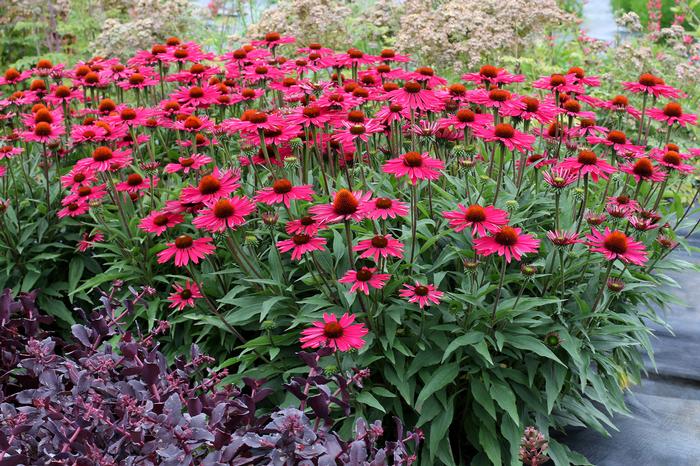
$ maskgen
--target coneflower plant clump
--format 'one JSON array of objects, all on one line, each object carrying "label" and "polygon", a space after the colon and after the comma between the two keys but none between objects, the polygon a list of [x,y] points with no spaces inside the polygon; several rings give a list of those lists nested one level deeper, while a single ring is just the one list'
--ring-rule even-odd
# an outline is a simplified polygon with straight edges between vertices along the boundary
[{"label": "coneflower plant clump", "polygon": [[[318,400],[298,406],[299,416],[337,414],[338,404],[313,404],[335,399],[345,383],[328,375],[363,370],[361,393],[343,400],[357,411],[332,418],[339,432],[351,433],[356,417],[384,418],[384,428],[392,428],[394,415],[424,434],[425,442],[409,444],[405,460],[431,464],[509,464],[519,461],[522,435],[528,425],[540,432],[549,457],[558,465],[584,460],[550,435],[568,425],[583,425],[602,431],[612,426],[611,415],[625,412],[624,391],[641,376],[642,352],[651,352],[648,323],[671,298],[660,286],[672,283],[667,270],[690,266],[671,255],[697,227],[693,219],[695,159],[700,150],[689,145],[688,130],[697,120],[683,93],[649,72],[616,84],[576,65],[542,76],[524,76],[489,63],[468,71],[455,83],[389,48],[374,56],[355,48],[337,52],[319,43],[296,44],[294,37],[273,32],[218,57],[196,44],[173,37],[122,62],[99,56],[71,67],[45,60],[28,69],[6,69],[0,79],[0,169],[1,285],[21,291],[39,287],[38,303],[54,316],[59,331],[83,319],[70,309],[98,298],[100,289],[119,283],[117,294],[129,294],[129,288],[148,290],[148,299],[113,314],[131,332],[147,332],[167,322],[156,337],[167,358],[180,357],[195,342],[229,372],[223,383],[266,379],[273,403],[287,407],[300,390],[284,383],[309,371],[296,355],[304,347],[319,351],[312,383],[327,385]],[[528,462],[540,464],[545,456],[527,452]]]}]

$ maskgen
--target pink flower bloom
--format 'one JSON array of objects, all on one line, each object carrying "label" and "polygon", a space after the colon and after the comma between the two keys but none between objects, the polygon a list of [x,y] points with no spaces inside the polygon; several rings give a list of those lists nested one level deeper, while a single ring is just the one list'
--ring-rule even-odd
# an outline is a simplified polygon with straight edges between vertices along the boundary
[{"label": "pink flower bloom", "polygon": [[74,190],[81,186],[88,186],[94,183],[97,179],[93,169],[73,167],[70,172],[61,177],[61,183],[64,188],[68,188]]},{"label": "pink flower bloom", "polygon": [[423,88],[420,83],[413,81],[407,81],[402,88],[397,89],[386,94],[386,98],[393,103],[397,103],[408,109],[424,111],[436,111],[441,107],[442,103],[441,99],[437,96],[435,92],[431,90]]},{"label": "pink flower bloom", "polygon": [[578,84],[576,84],[576,76],[572,74],[567,75],[553,74],[550,76],[544,76],[533,82],[532,87],[539,89],[547,89],[553,92],[584,94],[585,92],[584,88]]},{"label": "pink flower bloom", "polygon": [[175,239],[174,243],[167,243],[167,248],[157,254],[157,261],[161,264],[166,262],[174,257],[175,265],[179,267],[188,265],[191,262],[196,264],[207,255],[214,253],[215,247],[212,243],[212,238],[207,237],[195,239],[187,235],[181,235]]},{"label": "pink flower bloom", "polygon": [[169,308],[181,311],[186,307],[195,307],[195,299],[199,299],[203,297],[197,284],[186,279],[184,286],[176,283],[172,285],[175,290],[168,298],[170,302]]},{"label": "pink flower bloom", "polygon": [[354,122],[345,121],[341,123],[341,127],[335,131],[332,137],[333,140],[344,144],[353,144],[357,139],[366,142],[372,134],[378,133],[383,131],[383,127],[379,121],[369,119],[363,122]]},{"label": "pink flower bloom", "polygon": [[383,166],[383,171],[394,175],[397,177],[408,176],[412,183],[415,184],[420,180],[426,179],[431,180],[436,180],[441,176],[438,170],[444,169],[444,163],[440,160],[432,158],[426,153],[421,154],[417,152],[408,152],[388,161]]},{"label": "pink flower bloom", "polygon": [[438,122],[438,128],[447,128],[452,127],[458,130],[464,130],[468,128],[484,127],[492,123],[493,119],[493,115],[489,114],[476,113],[468,108],[460,108],[455,114],[445,118],[440,119]]},{"label": "pink flower bloom", "polygon": [[137,193],[143,190],[146,190],[156,186],[158,182],[158,177],[144,177],[137,173],[133,173],[127,176],[127,180],[119,183],[116,186],[117,191],[121,191],[131,193]]},{"label": "pink flower bloom", "polygon": [[184,218],[181,214],[165,211],[153,211],[146,217],[141,220],[139,224],[139,228],[144,231],[156,234],[154,235],[159,236],[167,230],[167,229],[183,222]]},{"label": "pink flower bloom", "polygon": [[450,221],[449,225],[457,232],[460,232],[467,228],[471,228],[472,237],[481,236],[485,236],[489,233],[493,233],[499,230],[501,226],[508,224],[508,213],[492,206],[483,207],[477,204],[473,204],[468,207],[458,204],[458,210],[443,212],[443,216]]},{"label": "pink flower bloom", "polygon": [[347,283],[352,284],[349,292],[355,292],[359,290],[369,296],[369,288],[381,289],[385,286],[386,282],[390,277],[390,274],[376,274],[377,269],[375,268],[362,267],[360,270],[348,270],[344,276],[339,281],[339,283]]},{"label": "pink flower bloom", "polygon": [[98,146],[93,152],[91,157],[80,159],[76,164],[76,168],[94,170],[94,171],[103,172],[114,170],[128,165],[131,161],[131,150],[113,151],[108,146]]},{"label": "pink flower bloom", "polygon": [[309,127],[313,126],[319,128],[323,128],[324,124],[329,122],[332,118],[331,114],[325,111],[317,104],[313,103],[305,107],[297,107],[292,114],[288,116],[287,121],[288,122],[293,125],[300,125],[305,127]]},{"label": "pink flower bloom", "polygon": [[326,239],[305,234],[296,234],[291,239],[280,241],[276,243],[279,250],[284,253],[292,250],[291,260],[300,260],[305,253],[317,250],[323,250],[326,243],[327,243]]},{"label": "pink flower bloom", "polygon": [[216,166],[212,174],[204,176],[196,187],[189,187],[183,188],[180,198],[183,202],[190,203],[196,203],[200,202],[207,203],[211,203],[216,200],[230,195],[234,191],[239,188],[240,184],[238,183],[240,176],[238,172],[227,170],[222,172]]},{"label": "pink flower bloom", "polygon": [[651,74],[645,73],[640,76],[638,82],[622,82],[622,86],[627,90],[634,93],[643,93],[650,94],[656,97],[678,98],[681,94],[679,90],[670,86],[665,84],[663,80]]},{"label": "pink flower bloom", "polygon": [[205,108],[211,105],[218,103],[218,99],[220,95],[219,91],[215,86],[206,85],[201,87],[197,86],[187,87],[182,87],[169,96],[184,105],[197,108]]},{"label": "pink flower bloom", "polygon": [[500,256],[505,256],[506,262],[510,263],[512,259],[520,260],[522,255],[538,251],[540,241],[527,234],[521,234],[521,229],[516,227],[504,226],[492,236],[488,236],[480,238],[474,240],[474,247],[477,254],[487,256],[496,253]]},{"label": "pink flower bloom", "polygon": [[0,160],[5,158],[9,159],[14,157],[22,153],[24,149],[19,147],[15,147],[10,145],[6,145],[4,146],[0,146]]},{"label": "pink flower bloom", "polygon": [[76,188],[67,196],[62,201],[62,205],[65,206],[73,202],[87,202],[101,199],[107,194],[105,184],[92,186],[81,186]]},{"label": "pink flower bloom", "polygon": [[567,75],[573,76],[573,80],[574,84],[579,85],[584,85],[590,87],[600,87],[600,78],[596,76],[586,76],[584,70],[579,67],[573,67],[569,69]]},{"label": "pink flower bloom", "polygon": [[642,157],[633,161],[621,166],[620,170],[633,176],[637,182],[645,181],[654,182],[659,182],[664,180],[666,176],[663,172],[653,165],[650,159],[646,157]]},{"label": "pink flower bloom", "polygon": [[363,208],[367,217],[374,220],[379,219],[395,218],[398,216],[404,216],[408,214],[408,205],[405,203],[400,201],[382,197],[365,203]]},{"label": "pink flower bloom", "polygon": [[27,141],[47,144],[59,138],[65,131],[61,125],[55,124],[51,124],[44,122],[38,122],[32,129],[21,133],[22,138]]},{"label": "pink flower bloom", "polygon": [[324,204],[312,206],[309,210],[317,219],[330,223],[348,220],[359,221],[365,218],[365,211],[363,208],[364,203],[368,201],[371,197],[371,193],[364,193],[361,191],[352,192],[346,189],[342,189],[335,193],[333,202],[329,204]]},{"label": "pink flower bloom", "polygon": [[372,64],[378,61],[378,58],[374,56],[366,54],[360,50],[355,48],[351,48],[345,53],[337,54],[333,57],[338,65],[348,67],[362,65]]},{"label": "pink flower bloom", "polygon": [[548,171],[543,173],[543,180],[555,189],[562,189],[578,180],[578,176],[576,173],[564,168],[560,165],[554,166]]},{"label": "pink flower bloom", "polygon": [[260,40],[255,40],[251,42],[252,45],[257,47],[259,46],[266,47],[271,49],[281,45],[295,42],[295,38],[291,36],[282,36],[276,32],[270,32],[265,35],[264,39]]},{"label": "pink flower bloom", "polygon": [[613,261],[619,258],[622,262],[643,266],[647,260],[647,256],[645,246],[640,242],[635,241],[619,230],[611,231],[607,226],[603,232],[593,229],[590,235],[586,235],[591,252],[601,253],[607,260]]},{"label": "pink flower bloom", "polygon": [[207,117],[203,115],[197,116],[191,115],[186,118],[182,120],[175,121],[172,125],[173,128],[178,130],[183,131],[190,133],[212,130],[215,124]]},{"label": "pink flower bloom", "polygon": [[408,284],[403,284],[404,288],[400,290],[399,295],[404,298],[407,298],[409,303],[418,303],[421,309],[432,304],[438,305],[444,293],[437,290],[435,286],[431,284],[426,284],[424,285],[418,282],[415,282],[415,286]]},{"label": "pink flower bloom", "polygon": [[683,127],[689,124],[692,125],[697,125],[697,116],[693,114],[684,113],[680,104],[675,102],[671,102],[666,104],[663,109],[653,108],[648,109],[647,114],[654,120],[665,122],[670,126],[676,123]]},{"label": "pink flower bloom", "polygon": [[507,90],[498,88],[489,90],[481,89],[472,90],[467,93],[466,99],[470,102],[490,108],[500,109],[508,105],[518,105],[522,107],[524,105],[518,100],[513,100],[513,95]]},{"label": "pink flower bloom", "polygon": [[89,209],[89,205],[87,200],[77,200],[72,202],[67,205],[62,209],[57,214],[59,218],[63,218],[67,216],[72,217],[76,217],[87,213]]},{"label": "pink flower bloom", "polygon": [[588,136],[586,139],[589,144],[602,144],[613,148],[617,153],[622,155],[627,153],[638,154],[644,152],[644,147],[632,144],[627,138],[624,132],[613,130],[608,133],[606,137]]},{"label": "pink flower bloom", "polygon": [[583,242],[578,236],[577,232],[570,232],[562,230],[552,230],[547,232],[546,236],[554,245],[559,246],[567,246]]},{"label": "pink flower bloom", "polygon": [[609,197],[607,199],[607,206],[614,206],[622,210],[627,214],[629,214],[640,210],[640,205],[635,199],[631,199],[628,195],[622,194],[621,195]]},{"label": "pink flower bloom", "polygon": [[348,351],[351,349],[360,349],[364,346],[365,342],[363,338],[368,332],[363,323],[353,324],[356,315],[346,313],[338,320],[335,314],[330,314],[324,313],[323,317],[323,321],[316,321],[312,323],[312,327],[306,329],[301,332],[303,336],[300,339],[303,348],[308,348],[329,347],[342,352]]},{"label": "pink flower bloom", "polygon": [[395,239],[390,235],[383,236],[381,235],[377,235],[370,239],[359,241],[357,245],[353,247],[353,251],[362,253],[359,258],[371,258],[377,263],[380,257],[386,258],[390,257],[403,258],[403,244]]},{"label": "pink flower bloom", "polygon": [[264,203],[270,205],[282,203],[289,209],[291,200],[300,200],[311,201],[314,191],[310,185],[293,186],[291,182],[283,177],[275,181],[272,187],[260,189],[254,199],[257,202]]},{"label": "pink flower bloom", "polygon": [[491,84],[509,84],[517,82],[523,82],[526,78],[522,75],[515,75],[510,73],[504,69],[489,65],[483,65],[478,73],[468,73],[463,75],[461,79],[469,82]]},{"label": "pink flower bloom", "polygon": [[178,163],[170,163],[165,166],[165,173],[175,173],[181,171],[185,174],[187,174],[191,171],[195,171],[212,162],[210,157],[203,154],[195,154],[188,157],[178,157]]},{"label": "pink flower bloom", "polygon": [[530,120],[534,119],[543,124],[548,124],[553,121],[556,116],[558,111],[556,106],[550,101],[540,102],[537,98],[524,96],[517,100],[510,100],[503,106],[499,110],[500,115],[505,116],[516,117],[525,120]]},{"label": "pink flower bloom", "polygon": [[196,228],[203,229],[210,232],[222,232],[228,228],[234,229],[246,222],[244,217],[255,211],[255,204],[245,197],[234,196],[229,199],[225,198],[219,199],[208,208],[201,211],[194,219],[192,223]]},{"label": "pink flower bloom", "polygon": [[90,248],[94,247],[95,243],[101,242],[105,239],[104,234],[96,230],[92,235],[86,232],[82,234],[82,239],[77,243],[76,250],[80,252],[85,252]]},{"label": "pink flower bloom", "polygon": [[95,125],[83,126],[85,125],[76,125],[71,128],[71,137],[75,143],[96,142],[103,141],[107,135],[107,131],[103,127]]},{"label": "pink flower bloom", "polygon": [[502,123],[492,127],[475,128],[474,134],[485,141],[490,142],[499,141],[507,148],[512,151],[516,150],[520,152],[524,152],[533,150],[533,144],[535,141],[535,136],[517,131],[510,124]]},{"label": "pink flower bloom", "polygon": [[603,159],[598,157],[593,151],[584,149],[580,151],[577,157],[571,157],[564,160],[559,166],[562,169],[569,170],[580,177],[589,174],[593,182],[597,182],[599,178],[608,179],[608,175],[616,172],[615,168]]},{"label": "pink flower bloom", "polygon": [[321,229],[326,228],[325,223],[311,216],[305,216],[298,219],[288,221],[285,226],[285,230],[289,235],[301,234],[313,236]]},{"label": "pink flower bloom", "polygon": [[695,167],[689,164],[683,163],[687,158],[678,152],[671,150],[657,150],[652,152],[652,157],[662,166],[666,167],[667,171],[671,171],[676,170],[680,172],[689,174],[695,172]]}]

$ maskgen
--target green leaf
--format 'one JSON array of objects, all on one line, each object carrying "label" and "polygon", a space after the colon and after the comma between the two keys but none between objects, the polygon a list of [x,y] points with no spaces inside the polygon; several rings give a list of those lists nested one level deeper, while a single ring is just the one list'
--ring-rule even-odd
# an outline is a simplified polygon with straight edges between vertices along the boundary
[{"label": "green leaf", "polygon": [[509,334],[506,341],[509,345],[519,349],[531,351],[539,355],[553,360],[564,366],[564,364],[543,342],[531,336],[525,335],[519,335]]},{"label": "green leaf", "polygon": [[469,345],[473,345],[483,340],[484,336],[482,332],[470,332],[455,339],[451,342],[445,350],[442,359],[442,363],[457,349],[461,347]]},{"label": "green leaf", "polygon": [[515,395],[508,384],[500,381],[501,380],[492,380],[490,392],[494,399],[501,408],[505,410],[516,425],[520,424]]},{"label": "green leaf", "polygon": [[488,391],[484,383],[480,379],[476,377],[470,378],[471,386],[471,390],[475,400],[483,407],[494,420],[496,420],[496,415],[495,406],[493,400]]},{"label": "green leaf", "polygon": [[78,283],[83,273],[85,265],[82,256],[76,256],[71,259],[69,264],[68,291],[71,292],[76,289]]},{"label": "green leaf", "polygon": [[379,410],[384,413],[387,413],[384,407],[370,392],[366,391],[362,391],[356,398],[358,402],[372,407]]},{"label": "green leaf", "polygon": [[423,404],[427,398],[437,391],[453,382],[459,373],[459,364],[455,363],[441,366],[433,375],[428,382],[422,389],[417,398],[415,407],[418,412],[420,412]]},{"label": "green leaf", "polygon": [[429,447],[431,459],[433,459],[438,449],[438,445],[446,438],[446,435],[452,422],[454,410],[453,401],[453,396],[447,406],[431,423],[430,426]]},{"label": "green leaf", "polygon": [[493,465],[502,465],[500,442],[495,432],[494,422],[481,424],[479,431],[479,443],[483,448],[486,454],[491,461]]}]

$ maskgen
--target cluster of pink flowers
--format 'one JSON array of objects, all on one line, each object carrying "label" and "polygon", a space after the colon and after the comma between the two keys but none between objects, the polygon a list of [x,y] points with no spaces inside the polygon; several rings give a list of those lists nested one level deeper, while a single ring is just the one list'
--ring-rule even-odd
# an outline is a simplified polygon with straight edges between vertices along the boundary
[{"label": "cluster of pink flowers", "polygon": [[[290,253],[291,261],[315,260],[314,253],[326,250],[335,223],[345,225],[349,267],[337,282],[367,296],[384,288],[393,278],[387,271],[389,261],[405,260],[406,239],[399,236],[411,217],[411,263],[417,239],[418,193],[434,192],[456,164],[451,154],[432,150],[434,140],[476,149],[460,162],[488,166],[488,176],[496,181],[495,192],[475,202],[470,198],[443,210],[442,215],[457,236],[463,234],[477,257],[502,256],[506,264],[538,252],[541,242],[511,219],[500,198],[510,168],[519,191],[526,176],[542,177],[555,193],[574,183],[607,183],[619,172],[634,186],[664,184],[672,176],[693,173],[692,155],[671,142],[651,150],[642,136],[653,119],[668,133],[698,121],[676,101],[683,93],[650,74],[642,74],[636,82],[621,83],[624,89],[660,106],[637,109],[622,94],[610,100],[593,95],[601,80],[577,67],[533,81],[527,94],[525,77],[488,65],[450,85],[430,68],[407,69],[406,58],[390,52],[375,56],[353,49],[340,54],[312,43],[286,58],[278,52],[295,39],[274,34],[219,57],[204,51],[198,44],[174,39],[138,53],[125,64],[116,59],[95,58],[70,68],[45,62],[25,71],[9,69],[0,80],[0,120],[13,120],[14,128],[0,139],[0,176],[13,167],[11,162],[24,156],[25,144],[33,143],[47,166],[53,163],[65,193],[56,215],[90,223],[92,209],[104,203],[113,207],[128,227],[127,209],[139,215],[138,228],[162,245],[156,262],[188,269],[227,247],[245,270],[255,272],[238,243],[237,231],[252,223],[284,216],[286,237],[274,240],[279,253]],[[607,217],[588,211],[584,203],[579,213],[593,227],[583,242],[580,231],[549,230],[546,237],[558,247],[583,243],[609,260],[642,265],[648,260],[644,244],[618,229],[596,229]],[[367,331],[354,314],[328,315],[303,332],[303,346],[329,345],[341,351],[361,348]],[[611,190],[606,212],[612,218],[624,218],[638,232],[658,228],[659,215],[634,196]],[[433,285],[411,279],[398,294],[421,308],[439,304],[446,296]],[[181,310],[206,297],[195,280],[173,285],[171,307]],[[597,115],[630,117],[641,126],[638,138],[598,123]],[[106,239],[104,227],[93,225],[78,247],[83,252]],[[352,239],[353,225],[367,225],[374,235]],[[166,144],[174,149],[168,158],[154,156]],[[400,198],[404,185],[412,198]]]}]

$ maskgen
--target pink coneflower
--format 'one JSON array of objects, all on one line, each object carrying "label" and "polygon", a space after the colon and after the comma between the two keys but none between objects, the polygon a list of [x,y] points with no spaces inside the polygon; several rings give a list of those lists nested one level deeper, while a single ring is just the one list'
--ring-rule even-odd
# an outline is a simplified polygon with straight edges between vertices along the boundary
[{"label": "pink coneflower", "polygon": [[144,231],[156,234],[154,235],[159,236],[167,230],[167,229],[183,222],[184,218],[181,214],[167,211],[152,211],[149,215],[141,220],[139,224],[139,228]]},{"label": "pink coneflower", "polygon": [[562,230],[552,230],[547,232],[546,236],[554,245],[562,247],[584,242],[578,237],[578,233],[574,232],[570,232]]},{"label": "pink coneflower", "polygon": [[403,285],[403,289],[399,291],[399,295],[403,298],[407,298],[409,303],[418,303],[420,308],[422,309],[427,306],[434,304],[438,305],[444,293],[440,291],[432,284],[426,284],[424,285],[416,281],[415,285],[405,284]]},{"label": "pink coneflower", "polygon": [[203,297],[197,284],[186,279],[184,286],[176,283],[172,285],[175,291],[167,298],[170,303],[169,308],[181,311],[186,307],[195,307],[195,299],[199,299]]},{"label": "pink coneflower", "polygon": [[522,103],[518,100],[513,100],[513,96],[512,93],[504,89],[497,88],[492,90],[478,89],[469,91],[466,98],[470,102],[490,108],[500,109],[507,105],[513,105],[513,104],[522,106]]},{"label": "pink coneflower", "polygon": [[377,57],[370,55],[366,54],[360,50],[356,48],[350,48],[346,53],[336,54],[334,58],[337,64],[337,65],[349,67],[354,66],[372,64],[378,61]]},{"label": "pink coneflower", "polygon": [[191,262],[196,264],[207,255],[211,254],[215,251],[215,247],[212,243],[212,238],[207,237],[195,239],[188,235],[181,235],[175,239],[173,243],[167,243],[167,248],[157,254],[157,261],[161,264],[166,262],[174,257],[175,265],[179,267],[188,265]]},{"label": "pink coneflower", "polygon": [[610,100],[601,102],[600,107],[616,112],[623,112],[627,113],[637,119],[641,117],[641,112],[629,104],[629,100],[627,96],[621,95],[617,95]]},{"label": "pink coneflower", "polygon": [[697,124],[697,116],[693,114],[684,113],[681,105],[676,102],[669,102],[662,109],[656,108],[650,108],[646,113],[654,120],[665,122],[670,126],[676,123],[683,127],[689,124],[693,125]]},{"label": "pink coneflower", "polygon": [[279,250],[284,253],[292,250],[291,260],[300,260],[305,253],[317,250],[323,250],[327,241],[323,238],[305,234],[296,234],[287,240],[278,241],[276,244]]},{"label": "pink coneflower", "polygon": [[234,229],[246,222],[244,217],[255,211],[255,204],[245,197],[234,196],[230,199],[224,198],[215,201],[209,208],[202,210],[192,222],[195,227],[211,232],[221,232],[227,229]]},{"label": "pink coneflower", "polygon": [[291,200],[300,200],[311,201],[314,191],[310,185],[293,186],[289,179],[280,178],[275,181],[272,187],[260,189],[254,199],[257,202],[264,203],[270,205],[282,203],[289,209]]},{"label": "pink coneflower", "polygon": [[553,74],[550,76],[543,76],[532,83],[532,87],[539,89],[547,89],[553,92],[584,94],[585,92],[584,88],[576,83],[576,76],[571,74],[566,75],[558,74]]},{"label": "pink coneflower", "polygon": [[575,182],[578,178],[577,173],[571,171],[559,165],[557,166],[553,166],[550,170],[543,173],[543,180],[555,189],[562,189]]},{"label": "pink coneflower", "polygon": [[129,164],[131,160],[131,150],[115,151],[106,146],[98,146],[93,152],[91,157],[80,159],[76,164],[76,168],[94,170],[94,171],[103,172],[114,170]]},{"label": "pink coneflower", "polygon": [[632,144],[632,143],[623,132],[617,130],[613,130],[608,133],[606,137],[588,136],[586,140],[590,144],[602,144],[613,148],[617,153],[624,154],[630,152],[634,154],[640,153],[644,151],[644,147]]},{"label": "pink coneflower", "polygon": [[377,235],[370,239],[359,241],[357,245],[353,247],[353,251],[362,253],[359,258],[371,258],[377,263],[380,257],[386,258],[390,257],[403,258],[403,244],[395,239],[390,235]]},{"label": "pink coneflower", "polygon": [[653,152],[652,157],[661,165],[665,167],[669,171],[676,170],[683,173],[693,173],[696,168],[692,165],[683,163],[686,158],[678,152],[673,150],[658,150]]},{"label": "pink coneflower", "polygon": [[0,146],[0,160],[5,158],[10,159],[22,153],[25,149],[8,145]]},{"label": "pink coneflower", "polygon": [[420,180],[428,179],[429,180],[436,180],[441,176],[438,170],[444,169],[444,163],[438,159],[431,158],[427,152],[422,154],[418,152],[408,152],[388,161],[383,166],[383,172],[392,174],[397,177],[408,176],[412,183],[415,184]]},{"label": "pink coneflower", "polygon": [[441,128],[447,128],[452,127],[459,130],[463,130],[467,128],[483,127],[492,123],[494,115],[477,113],[468,108],[460,108],[455,114],[445,118],[440,119],[437,125]]},{"label": "pink coneflower", "polygon": [[659,182],[664,180],[666,176],[663,172],[653,165],[650,159],[646,157],[642,157],[621,166],[620,170],[633,176],[637,182],[645,181],[654,182]]},{"label": "pink coneflower", "polygon": [[178,157],[178,163],[170,163],[165,166],[165,173],[175,173],[181,171],[185,174],[187,174],[191,171],[197,171],[202,167],[212,162],[211,157],[201,154],[193,154],[192,156],[182,157]]},{"label": "pink coneflower", "polygon": [[586,118],[590,119],[595,118],[595,113],[590,111],[583,111],[580,103],[577,99],[569,98],[561,104],[560,112],[567,116],[571,119],[576,118]]},{"label": "pink coneflower", "polygon": [[203,115],[198,116],[190,115],[183,119],[175,121],[172,125],[174,129],[191,133],[197,133],[201,131],[205,131],[212,130],[215,124],[207,117]]},{"label": "pink coneflower", "polygon": [[87,200],[77,200],[72,202],[67,205],[62,209],[57,214],[59,218],[70,217],[76,217],[84,214],[89,211],[89,204]]},{"label": "pink coneflower", "polygon": [[101,242],[105,239],[104,234],[99,231],[96,231],[92,234],[85,232],[82,235],[82,239],[77,243],[76,250],[80,252],[85,252],[93,247],[96,243]]},{"label": "pink coneflower", "polygon": [[578,67],[571,67],[567,73],[567,75],[572,75],[574,79],[574,84],[580,85],[584,85],[590,87],[596,87],[600,86],[600,78],[596,76],[586,76],[585,72],[582,68]]},{"label": "pink coneflower", "polygon": [[107,195],[105,184],[93,186],[81,186],[76,188],[62,200],[62,205],[65,206],[73,202],[83,202],[96,201],[101,199]]},{"label": "pink coneflower", "polygon": [[348,351],[352,349],[360,349],[364,346],[365,342],[363,338],[368,332],[363,323],[353,324],[356,315],[346,313],[338,320],[335,314],[324,313],[323,317],[323,321],[316,321],[312,323],[312,327],[306,329],[301,332],[303,336],[300,339],[303,348],[308,348],[329,347],[342,352]]},{"label": "pink coneflower", "polygon": [[434,91],[429,89],[425,89],[418,81],[407,81],[402,88],[391,91],[386,94],[386,98],[393,103],[397,103],[408,109],[424,111],[437,111],[442,105],[442,101]]},{"label": "pink coneflower", "polygon": [[600,253],[608,260],[612,261],[619,259],[624,262],[642,266],[647,260],[647,256],[645,246],[640,242],[634,240],[619,230],[611,231],[607,226],[603,232],[593,229],[590,235],[586,235],[588,245],[591,251]]},{"label": "pink coneflower", "polygon": [[364,193],[361,191],[352,192],[346,189],[342,189],[335,193],[334,198],[332,203],[312,206],[308,211],[313,214],[319,219],[325,222],[336,222],[348,220],[360,221],[365,218],[365,212],[362,206],[372,197],[370,192]]},{"label": "pink coneflower", "polygon": [[397,103],[393,103],[389,105],[381,107],[375,114],[376,119],[387,125],[397,122],[401,122],[410,119],[410,110],[402,105]]},{"label": "pink coneflower", "polygon": [[569,170],[581,177],[585,175],[589,174],[593,182],[597,182],[599,177],[608,180],[608,175],[616,172],[615,168],[603,159],[598,157],[593,151],[584,149],[579,151],[578,156],[568,158],[561,162],[559,166],[563,169]]},{"label": "pink coneflower", "polygon": [[621,209],[627,214],[632,213],[640,209],[639,203],[635,200],[624,194],[620,194],[620,195],[607,198],[607,206],[615,206],[620,209]]},{"label": "pink coneflower", "polygon": [[301,234],[313,236],[321,229],[326,228],[325,223],[316,218],[309,216],[304,216],[298,219],[288,221],[285,226],[285,230],[289,235]]},{"label": "pink coneflower", "polygon": [[654,219],[650,218],[646,218],[639,216],[635,215],[631,215],[628,219],[629,223],[635,230],[640,231],[647,231],[659,228],[661,226]]},{"label": "pink coneflower", "polygon": [[369,119],[362,122],[343,121],[340,128],[337,128],[332,136],[332,140],[345,144],[352,144],[358,139],[364,142],[368,141],[369,137],[373,134],[383,132],[383,126],[378,120]]},{"label": "pink coneflower", "polygon": [[496,253],[500,256],[505,256],[505,260],[509,263],[513,259],[520,260],[522,255],[538,251],[540,241],[528,234],[521,234],[521,229],[516,227],[504,226],[491,236],[482,237],[474,240],[474,246],[476,253],[481,255],[486,256]]},{"label": "pink coneflower", "polygon": [[218,103],[218,99],[221,94],[215,86],[204,85],[202,86],[182,87],[175,92],[171,94],[171,98],[175,99],[181,104],[192,107],[199,108],[205,108],[211,105]]},{"label": "pink coneflower", "polygon": [[510,73],[504,69],[489,65],[483,65],[478,73],[469,73],[462,75],[461,79],[469,82],[491,84],[497,85],[500,84],[509,84],[517,82],[523,82],[526,78],[522,75],[515,75]]},{"label": "pink coneflower", "polygon": [[583,118],[579,120],[579,124],[571,128],[570,132],[569,134],[574,137],[579,137],[601,135],[607,133],[607,128],[596,124],[596,121],[593,119],[587,118]]},{"label": "pink coneflower", "polygon": [[622,86],[627,90],[634,93],[643,93],[650,94],[656,97],[678,98],[681,94],[679,90],[670,86],[665,84],[662,79],[648,73],[640,75],[638,82],[622,82]]},{"label": "pink coneflower", "polygon": [[116,187],[117,191],[121,191],[129,193],[137,193],[141,191],[149,189],[157,185],[158,181],[157,177],[144,177],[138,173],[133,173],[128,176],[126,180],[117,184]]},{"label": "pink coneflower", "polygon": [[365,203],[363,207],[367,217],[374,220],[379,219],[395,218],[398,216],[404,216],[408,214],[408,205],[403,202],[383,197],[381,197]]},{"label": "pink coneflower", "polygon": [[500,227],[508,223],[508,213],[492,206],[483,207],[477,204],[473,204],[468,207],[458,204],[458,209],[454,211],[444,211],[443,216],[450,221],[449,224],[456,232],[460,232],[467,228],[471,228],[472,237],[483,236],[498,231]]},{"label": "pink coneflower", "polygon": [[189,187],[183,188],[180,198],[183,202],[192,203],[204,202],[205,203],[210,203],[224,197],[228,196],[240,186],[238,182],[241,177],[238,172],[228,170],[222,171],[215,167],[212,174],[204,176],[196,187]]},{"label": "pink coneflower", "polygon": [[258,47],[260,46],[269,48],[271,49],[281,45],[295,42],[295,38],[291,36],[283,36],[279,33],[275,32],[267,32],[262,40],[255,40],[251,42],[252,45]]},{"label": "pink coneflower", "polygon": [[52,86],[49,94],[44,97],[44,101],[56,106],[64,104],[69,104],[73,100],[83,101],[83,96],[80,90],[62,85],[55,85]]},{"label": "pink coneflower", "polygon": [[88,186],[97,180],[95,173],[92,169],[74,167],[70,172],[61,177],[61,183],[64,188],[69,188],[72,190],[76,189],[81,186]]},{"label": "pink coneflower", "polygon": [[54,141],[64,134],[65,131],[62,125],[56,124],[51,124],[43,121],[37,123],[32,129],[21,133],[21,137],[26,141],[47,144]]},{"label": "pink coneflower", "polygon": [[362,267],[360,270],[348,270],[343,277],[339,279],[339,283],[351,284],[350,293],[360,290],[369,296],[369,288],[380,289],[384,287],[387,281],[392,276],[389,274],[376,273],[377,269],[375,268]]},{"label": "pink coneflower", "polygon": [[333,118],[332,114],[328,113],[317,104],[314,103],[307,106],[297,108],[288,116],[286,120],[289,124],[296,125],[300,125],[306,127],[315,126],[313,127],[321,128]]},{"label": "pink coneflower", "polygon": [[517,131],[510,124],[502,123],[492,127],[475,128],[474,134],[485,141],[489,142],[493,142],[497,141],[502,143],[505,147],[512,151],[524,152],[533,150],[533,144],[535,140],[535,136]]},{"label": "pink coneflower", "polygon": [[558,111],[555,105],[548,101],[543,102],[533,97],[523,96],[516,100],[511,100],[501,107],[499,111],[500,115],[505,116],[516,117],[525,120],[536,120],[543,124],[548,124],[553,121],[556,116]]},{"label": "pink coneflower", "polygon": [[71,128],[71,138],[75,144],[90,142],[99,142],[105,140],[107,132],[102,126],[92,125],[87,126],[83,125],[76,125]]}]

